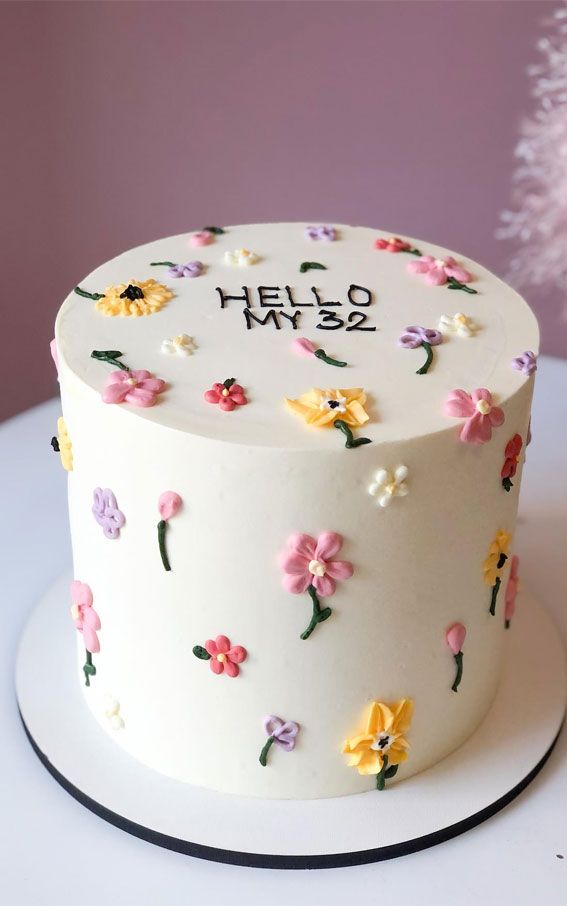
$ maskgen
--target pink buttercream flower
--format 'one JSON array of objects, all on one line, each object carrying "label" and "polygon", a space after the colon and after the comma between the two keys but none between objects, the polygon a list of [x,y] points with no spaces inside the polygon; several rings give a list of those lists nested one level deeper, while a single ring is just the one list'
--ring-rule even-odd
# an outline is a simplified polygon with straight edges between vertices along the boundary
[{"label": "pink buttercream flower", "polygon": [[208,245],[213,241],[214,237],[213,233],[208,230],[201,230],[189,234],[188,239],[189,246],[200,247]]},{"label": "pink buttercream flower", "polygon": [[460,438],[462,442],[477,444],[484,444],[492,438],[492,428],[502,425],[505,419],[504,413],[502,409],[493,405],[492,396],[488,389],[480,388],[469,394],[459,388],[450,392],[444,406],[445,415],[467,419],[460,431]]},{"label": "pink buttercream flower", "polygon": [[55,337],[50,342],[50,352],[58,374],[59,373],[59,369],[58,352]]},{"label": "pink buttercream flower", "polygon": [[213,404],[217,404],[222,411],[232,411],[238,406],[244,405],[248,402],[242,386],[236,383],[234,378],[230,378],[222,383],[218,382],[214,383],[211,389],[205,392],[204,397],[206,401]]},{"label": "pink buttercream flower", "polygon": [[218,635],[214,641],[210,639],[206,641],[204,646],[205,650],[210,657],[209,662],[210,668],[214,674],[221,675],[224,671],[231,679],[239,675],[239,664],[243,662],[247,656],[247,652],[245,648],[241,646],[232,646],[229,638],[223,635]]},{"label": "pink buttercream flower", "polygon": [[71,615],[75,626],[83,635],[85,647],[88,652],[96,653],[100,651],[99,639],[96,633],[101,627],[100,619],[93,607],[93,596],[90,588],[87,584],[74,580],[71,584],[71,596],[73,603],[71,609]]},{"label": "pink buttercream flower", "polygon": [[159,496],[158,503],[158,508],[161,518],[166,521],[176,515],[180,508],[182,503],[182,498],[176,492],[166,491]]},{"label": "pink buttercream flower", "polygon": [[[426,282],[432,285],[443,285],[447,283],[454,288],[463,288],[463,284],[472,281],[472,275],[455,261],[455,259],[449,256],[442,259],[437,259],[429,255],[423,255],[409,262],[407,266],[409,272],[423,275]],[[476,292],[469,288],[465,287],[468,292]]]},{"label": "pink buttercream flower", "polygon": [[505,627],[509,628],[511,620],[514,614],[515,610],[516,597],[519,590],[519,557],[514,554],[511,559],[510,571],[505,593]]},{"label": "pink buttercream flower", "polygon": [[111,372],[108,376],[102,394],[102,400],[106,403],[119,403],[126,402],[138,407],[152,407],[156,402],[157,396],[165,389],[165,381],[153,377],[148,370],[137,370],[129,371],[119,370]]},{"label": "pink buttercream flower", "polygon": [[352,563],[334,559],[341,549],[343,541],[341,534],[330,532],[324,532],[316,539],[306,534],[299,533],[292,535],[288,541],[288,550],[280,556],[280,565],[284,573],[282,582],[285,589],[294,594],[302,594],[312,585],[321,597],[332,596],[336,589],[336,580],[345,580],[353,575]]},{"label": "pink buttercream flower", "polygon": [[317,347],[313,342],[306,338],[297,338],[292,341],[292,347],[297,354],[308,357],[315,355]]},{"label": "pink buttercream flower", "polygon": [[376,239],[374,245],[375,249],[380,250],[385,250],[392,253],[396,253],[408,251],[411,249],[411,244],[398,237],[390,237],[389,239],[379,238]]},{"label": "pink buttercream flower", "polygon": [[466,635],[466,627],[461,623],[454,623],[447,629],[445,637],[447,644],[453,655],[456,666],[456,674],[454,682],[452,686],[452,691],[457,692],[462,678],[463,668],[463,654],[462,649]]}]

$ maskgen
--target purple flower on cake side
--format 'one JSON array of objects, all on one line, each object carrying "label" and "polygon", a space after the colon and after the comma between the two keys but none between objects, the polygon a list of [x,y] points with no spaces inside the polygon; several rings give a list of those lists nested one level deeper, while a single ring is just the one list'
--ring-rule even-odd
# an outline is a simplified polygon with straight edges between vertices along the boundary
[{"label": "purple flower on cake side", "polygon": [[532,351],[526,351],[519,356],[512,359],[511,364],[512,368],[521,372],[527,376],[531,376],[537,369],[537,355]]},{"label": "purple flower on cake side", "polygon": [[306,237],[312,240],[334,241],[337,237],[336,230],[333,226],[325,225],[318,226],[308,226],[305,231]]},{"label": "purple flower on cake side", "polygon": [[110,489],[103,489],[97,486],[93,493],[93,501],[92,512],[98,524],[102,527],[105,537],[115,539],[119,537],[120,529],[125,525],[125,517],[118,507],[115,495]]},{"label": "purple flower on cake side", "polygon": [[268,738],[259,756],[259,761],[262,766],[266,766],[268,753],[271,747],[274,743],[285,751],[292,751],[295,746],[297,736],[301,726],[293,721],[285,721],[275,715],[270,715],[264,718],[263,726]]},{"label": "purple flower on cake side", "polygon": [[418,374],[426,374],[433,360],[433,352],[432,347],[443,342],[443,336],[440,331],[417,326],[408,326],[399,338],[398,343],[402,348],[409,349],[416,349],[422,346],[426,351],[426,362],[415,372]]}]

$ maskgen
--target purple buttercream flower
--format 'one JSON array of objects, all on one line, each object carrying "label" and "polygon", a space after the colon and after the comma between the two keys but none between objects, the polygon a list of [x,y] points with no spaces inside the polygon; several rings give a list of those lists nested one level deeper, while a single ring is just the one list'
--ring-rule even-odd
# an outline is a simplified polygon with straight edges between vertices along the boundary
[{"label": "purple buttercream flower", "polygon": [[333,226],[325,225],[319,226],[308,226],[305,231],[307,238],[314,240],[319,240],[334,241],[336,238],[336,231]]},{"label": "purple buttercream flower", "polygon": [[175,278],[188,277],[192,278],[202,275],[204,268],[203,262],[198,261],[192,261],[186,264],[176,264],[169,267],[166,273],[171,277]]},{"label": "purple buttercream flower", "polygon": [[284,721],[276,715],[270,715],[264,718],[263,724],[265,732],[268,734],[268,738],[261,752],[259,759],[261,765],[266,767],[267,761],[267,756],[270,748],[274,743],[286,751],[291,751],[294,749],[297,735],[300,729],[299,725],[293,721]]},{"label": "purple buttercream flower", "polygon": [[115,539],[119,537],[120,529],[125,525],[125,515],[119,510],[114,493],[109,489],[94,488],[93,496],[94,500],[93,504],[92,511],[98,524],[102,526],[104,535],[108,538]]},{"label": "purple buttercream flower", "polygon": [[433,329],[429,329],[418,326],[408,326],[399,338],[398,344],[405,349],[416,349],[422,345],[426,351],[427,357],[423,366],[417,370],[416,374],[426,374],[433,360],[433,355],[432,346],[438,345],[443,342],[443,336],[440,331]]},{"label": "purple buttercream flower", "polygon": [[512,359],[511,364],[512,368],[519,371],[528,376],[532,375],[537,369],[537,355],[532,351],[527,351],[519,356]]}]

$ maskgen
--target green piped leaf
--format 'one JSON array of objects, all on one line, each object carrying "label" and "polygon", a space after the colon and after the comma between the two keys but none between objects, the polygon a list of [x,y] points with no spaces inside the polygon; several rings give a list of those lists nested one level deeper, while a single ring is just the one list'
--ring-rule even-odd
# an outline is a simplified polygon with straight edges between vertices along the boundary
[{"label": "green piped leaf", "polygon": [[326,266],[318,262],[305,261],[301,263],[301,264],[299,269],[301,273],[305,273],[308,271],[313,269],[318,270],[327,270]]},{"label": "green piped leaf", "polygon": [[225,234],[226,231],[223,228],[215,226],[207,226],[203,228],[203,231],[206,231],[216,235],[220,235]]},{"label": "green piped leaf", "polygon": [[210,660],[211,656],[204,647],[197,645],[193,647],[193,654],[198,658],[204,660]]}]

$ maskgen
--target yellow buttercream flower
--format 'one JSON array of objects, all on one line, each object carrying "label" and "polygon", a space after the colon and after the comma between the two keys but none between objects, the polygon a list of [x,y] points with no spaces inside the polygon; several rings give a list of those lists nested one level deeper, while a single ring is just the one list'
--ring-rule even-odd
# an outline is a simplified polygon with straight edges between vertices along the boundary
[{"label": "yellow buttercream flower", "polygon": [[168,300],[173,297],[173,293],[165,286],[152,279],[142,281],[131,280],[128,284],[106,287],[104,296],[97,301],[95,308],[106,316],[131,316],[135,317],[152,314],[160,310]]},{"label": "yellow buttercream flower", "polygon": [[358,427],[366,423],[370,419],[364,408],[366,397],[364,390],[360,388],[323,390],[315,388],[302,395],[297,399],[286,398],[285,402],[292,411],[301,417],[309,424],[319,427],[331,427],[336,420],[342,420],[347,426]]},{"label": "yellow buttercream flower", "polygon": [[59,417],[57,423],[57,441],[61,462],[65,470],[69,471],[73,471],[73,463],[72,444],[68,434],[65,422],[63,417]]},{"label": "yellow buttercream flower", "polygon": [[343,753],[347,755],[347,765],[356,768],[361,775],[377,775],[377,787],[382,790],[386,776],[393,776],[398,765],[407,759],[408,743],[404,737],[409,728],[413,712],[413,703],[411,699],[405,698],[391,705],[374,701],[370,705],[367,716],[365,732],[349,739],[344,743]]},{"label": "yellow buttercream flower", "polygon": [[488,555],[483,563],[484,581],[486,585],[494,586],[497,580],[507,558],[512,536],[503,530],[499,530],[496,534],[494,539],[490,545]]}]

